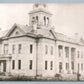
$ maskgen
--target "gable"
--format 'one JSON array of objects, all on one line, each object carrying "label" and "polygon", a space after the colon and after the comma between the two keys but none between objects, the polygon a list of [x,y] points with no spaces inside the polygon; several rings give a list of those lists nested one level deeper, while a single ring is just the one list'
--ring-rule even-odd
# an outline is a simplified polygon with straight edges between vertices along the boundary
[{"label": "gable", "polygon": [[24,35],[25,33],[18,25],[14,24],[14,25],[8,32],[6,36],[9,37],[14,37]]},{"label": "gable", "polygon": [[11,37],[20,36],[24,34],[20,29],[16,28],[15,28],[12,33],[11,33],[9,37]]}]

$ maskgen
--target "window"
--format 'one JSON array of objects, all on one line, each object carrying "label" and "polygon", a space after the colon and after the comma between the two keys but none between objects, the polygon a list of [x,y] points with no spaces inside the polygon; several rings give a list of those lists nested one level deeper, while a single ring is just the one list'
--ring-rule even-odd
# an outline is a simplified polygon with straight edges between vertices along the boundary
[{"label": "window", "polygon": [[65,54],[68,59],[69,56],[69,48],[67,47],[65,47]]},{"label": "window", "polygon": [[8,54],[8,44],[4,44],[4,54]]},{"label": "window", "polygon": [[38,24],[38,16],[36,16],[36,21]]},{"label": "window", "polygon": [[22,53],[21,52],[22,45],[20,43],[18,46],[18,53]]},{"label": "window", "polygon": [[35,17],[32,17],[32,23],[33,25],[35,21]]},{"label": "window", "polygon": [[83,70],[83,62],[81,65],[81,70]]},{"label": "window", "polygon": [[79,72],[79,67],[80,67],[78,62],[78,70]]},{"label": "window", "polygon": [[48,54],[48,47],[49,46],[45,45],[45,54]]},{"label": "window", "polygon": [[34,45],[30,44],[30,53],[34,52],[33,51],[33,46]]},{"label": "window", "polygon": [[59,73],[61,73],[62,69],[62,62],[59,62]]},{"label": "window", "polygon": [[66,63],[66,70],[69,70],[69,63]]},{"label": "window", "polygon": [[47,61],[45,61],[45,70],[47,70]]},{"label": "window", "polygon": [[44,15],[44,25],[46,25],[46,17]]},{"label": "window", "polygon": [[12,69],[15,69],[15,60],[12,60]]},{"label": "window", "polygon": [[73,71],[74,69],[74,62],[71,62],[71,65]]},{"label": "window", "polygon": [[20,32],[16,31],[16,35],[20,34],[18,33]]},{"label": "window", "polygon": [[15,51],[15,45],[12,45],[12,52],[14,55]]},{"label": "window", "polygon": [[75,54],[75,48],[71,48],[71,60],[74,60]]},{"label": "window", "polygon": [[47,26],[49,23],[49,18],[47,16]]},{"label": "window", "polygon": [[32,19],[35,19],[35,17],[32,17]]},{"label": "window", "polygon": [[81,58],[83,58],[83,52],[81,52]]},{"label": "window", "polygon": [[78,52],[78,59],[79,57],[79,50]]},{"label": "window", "polygon": [[18,69],[21,69],[21,60],[18,60]]},{"label": "window", "polygon": [[53,46],[51,46],[51,55],[53,55]]},{"label": "window", "polygon": [[50,64],[50,70],[53,70],[53,61],[51,61]]},{"label": "window", "polygon": [[30,60],[29,70],[30,69],[31,71],[32,67],[32,60]]},{"label": "window", "polygon": [[58,46],[59,57],[62,57],[63,52],[62,47],[63,46]]}]

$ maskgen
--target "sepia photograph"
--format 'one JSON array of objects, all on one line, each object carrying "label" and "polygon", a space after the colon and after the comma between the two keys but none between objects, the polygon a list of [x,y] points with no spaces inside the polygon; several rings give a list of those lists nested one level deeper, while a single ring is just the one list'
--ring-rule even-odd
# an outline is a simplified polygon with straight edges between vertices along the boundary
[{"label": "sepia photograph", "polygon": [[17,4],[2,4],[4,3],[0,4],[0,81],[84,81],[84,4],[80,4],[56,3],[37,3]]}]

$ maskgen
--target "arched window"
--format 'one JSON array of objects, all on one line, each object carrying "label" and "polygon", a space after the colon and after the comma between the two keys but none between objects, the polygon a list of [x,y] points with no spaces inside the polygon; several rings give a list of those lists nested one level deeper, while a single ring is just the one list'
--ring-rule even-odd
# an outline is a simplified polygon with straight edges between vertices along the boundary
[{"label": "arched window", "polygon": [[58,46],[59,57],[62,57],[63,55],[63,46],[61,45]]},{"label": "arched window", "polygon": [[46,25],[46,17],[44,15],[44,25]]},{"label": "arched window", "polygon": [[47,17],[47,26],[49,23],[49,17]]},{"label": "arched window", "polygon": [[32,19],[35,19],[35,17],[32,17]]},{"label": "arched window", "polygon": [[32,25],[35,21],[35,17],[32,17]]},{"label": "arched window", "polygon": [[36,21],[38,24],[38,16],[36,16]]}]

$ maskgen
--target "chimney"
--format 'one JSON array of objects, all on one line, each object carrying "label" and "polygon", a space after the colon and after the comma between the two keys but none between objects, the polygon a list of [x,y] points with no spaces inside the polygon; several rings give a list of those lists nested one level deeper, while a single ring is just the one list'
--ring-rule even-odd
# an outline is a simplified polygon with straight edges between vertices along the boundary
[{"label": "chimney", "polygon": [[78,42],[80,39],[80,35],[77,33],[75,33],[74,37]]}]

